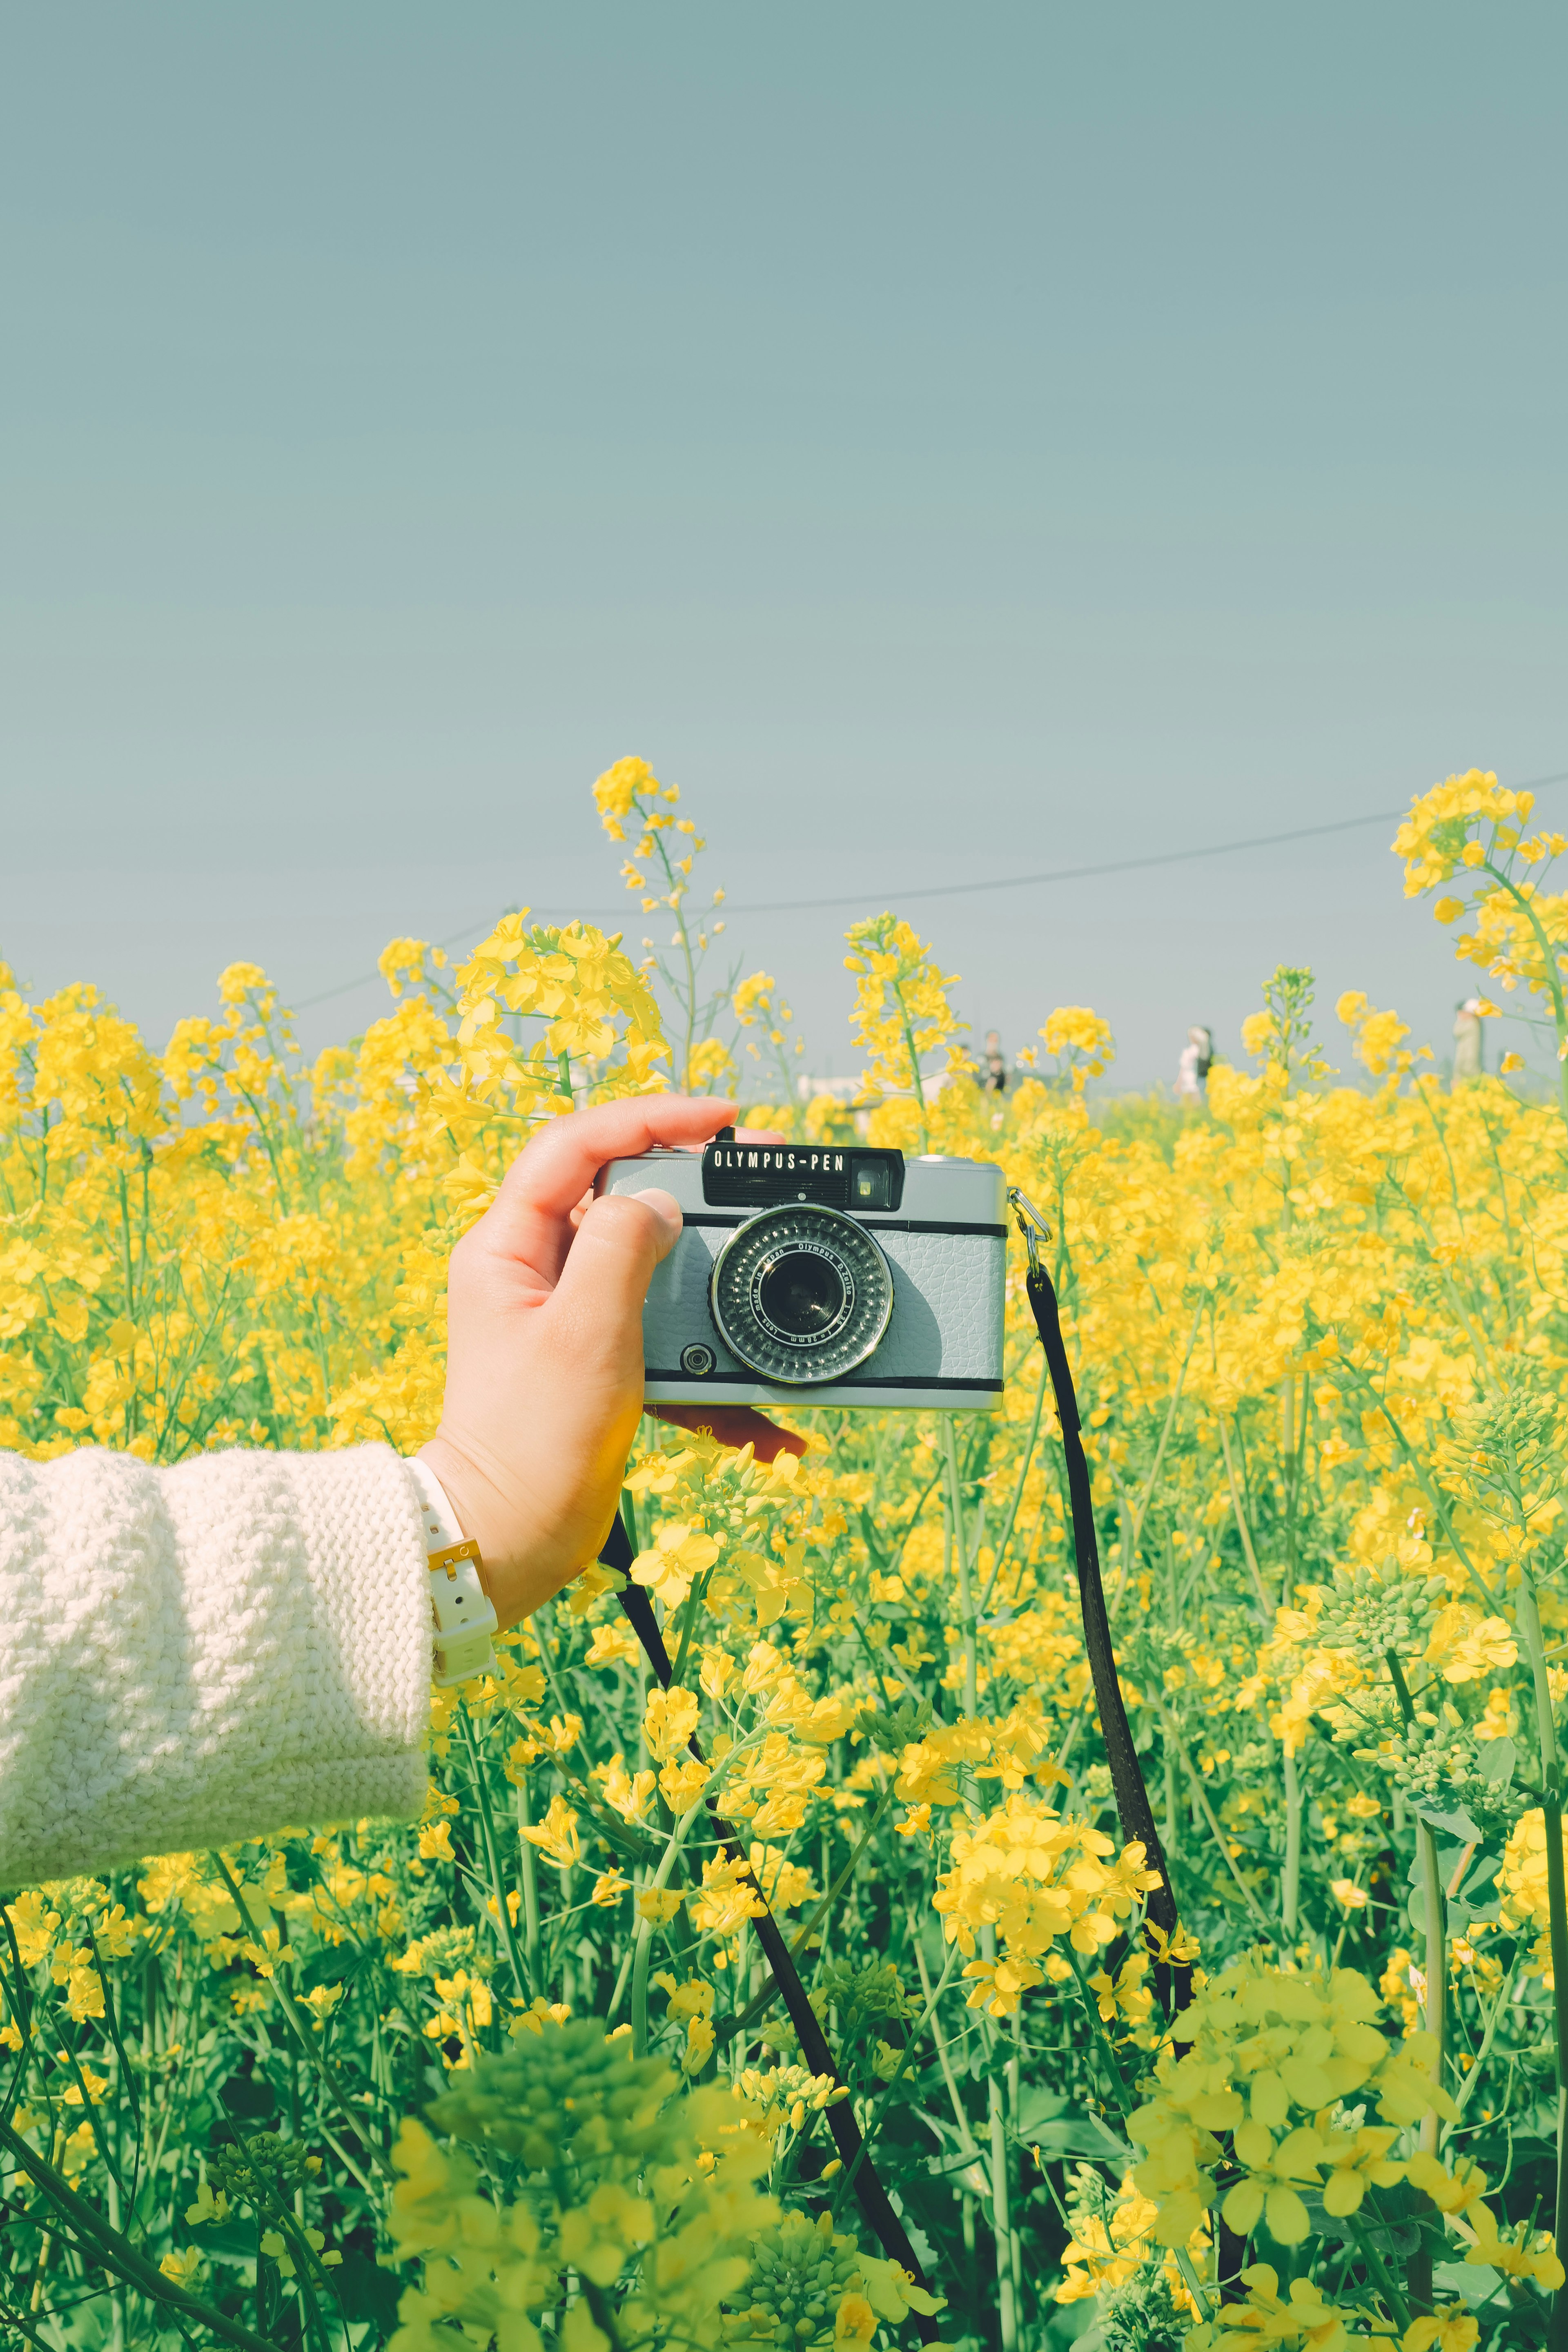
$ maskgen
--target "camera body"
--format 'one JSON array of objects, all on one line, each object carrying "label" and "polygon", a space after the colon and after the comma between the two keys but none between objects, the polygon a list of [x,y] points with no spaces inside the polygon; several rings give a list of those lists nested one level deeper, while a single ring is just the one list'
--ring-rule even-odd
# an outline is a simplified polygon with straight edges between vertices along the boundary
[{"label": "camera body", "polygon": [[658,1185],[679,1202],[685,1223],[678,1244],[653,1274],[643,1310],[645,1397],[648,1404],[816,1403],[878,1408],[996,1409],[1002,1402],[1007,1199],[1003,1171],[988,1163],[852,1145],[745,1144],[723,1135],[699,1153],[659,1148],[607,1164],[595,1184],[598,1193],[633,1192]]}]

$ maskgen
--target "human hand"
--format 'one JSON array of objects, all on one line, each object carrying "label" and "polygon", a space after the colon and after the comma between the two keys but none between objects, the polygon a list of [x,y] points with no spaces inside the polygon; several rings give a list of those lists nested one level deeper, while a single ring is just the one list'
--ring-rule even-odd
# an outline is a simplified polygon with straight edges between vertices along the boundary
[{"label": "human hand", "polygon": [[[651,1274],[679,1238],[682,1213],[671,1194],[656,1187],[635,1194],[591,1198],[592,1181],[602,1164],[659,1145],[700,1146],[734,1118],[734,1105],[715,1099],[653,1095],[566,1115],[541,1129],[510,1168],[496,1201],[453,1250],[449,1276],[448,1369],[441,1424],[421,1453],[448,1495],[465,1535],[477,1542],[501,1626],[530,1612],[598,1555],[619,1500],[622,1477],[643,1405],[642,1312]],[[661,1418],[709,1428],[726,1444],[753,1443],[763,1460],[805,1444],[747,1408],[664,1409]],[[745,1140],[783,1140],[759,1132]]]}]

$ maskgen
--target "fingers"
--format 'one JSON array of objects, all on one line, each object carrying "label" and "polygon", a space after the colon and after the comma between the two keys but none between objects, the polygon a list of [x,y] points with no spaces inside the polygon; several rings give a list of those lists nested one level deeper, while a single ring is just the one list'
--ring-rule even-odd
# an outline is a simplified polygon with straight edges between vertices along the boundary
[{"label": "fingers", "polygon": [[734,1118],[734,1104],[720,1098],[655,1096],[630,1099],[567,1115],[540,1129],[509,1170],[496,1201],[473,1232],[483,1248],[518,1261],[548,1288],[556,1283],[573,1241],[572,1213],[607,1160],[641,1155],[654,1144],[679,1146],[704,1143]]},{"label": "fingers", "polygon": [[750,1443],[759,1462],[771,1463],[781,1451],[800,1457],[808,1450],[805,1438],[782,1429],[751,1407],[689,1405],[661,1405],[648,1409],[655,1419],[695,1431],[705,1430],[723,1444],[738,1448]]},{"label": "fingers", "polygon": [[643,1309],[652,1273],[674,1246],[681,1230],[681,1211],[672,1196],[655,1187],[637,1194],[607,1196],[593,1202],[582,1217],[551,1298],[542,1310],[555,1331],[555,1347],[571,1352],[575,1343],[599,1361],[628,1360],[641,1368]]}]

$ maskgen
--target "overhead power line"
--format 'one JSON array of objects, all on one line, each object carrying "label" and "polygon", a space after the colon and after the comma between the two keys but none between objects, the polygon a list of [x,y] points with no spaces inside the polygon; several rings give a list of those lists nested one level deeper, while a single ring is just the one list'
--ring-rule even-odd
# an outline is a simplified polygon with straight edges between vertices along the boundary
[{"label": "overhead power line", "polygon": [[[832,909],[866,905],[869,897],[880,896],[896,902],[982,893],[1114,876],[1242,851],[1291,844],[1379,824],[1401,822],[1408,814],[1408,807],[1374,812],[1325,824],[1116,861],[965,882],[778,901],[723,903],[723,916]],[[303,1000],[294,1009],[301,1011],[364,986],[381,976],[377,970]],[[616,916],[636,911],[623,900],[612,907],[547,906],[531,911]],[[444,948],[471,938],[492,919],[483,916],[433,945]],[[1525,782],[1515,790],[1534,792],[1568,781],[1568,770]]]}]

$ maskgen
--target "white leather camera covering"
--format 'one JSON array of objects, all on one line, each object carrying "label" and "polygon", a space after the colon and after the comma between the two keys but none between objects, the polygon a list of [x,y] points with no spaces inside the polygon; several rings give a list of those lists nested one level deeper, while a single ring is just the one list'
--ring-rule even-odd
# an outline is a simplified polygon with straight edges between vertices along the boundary
[{"label": "white leather camera covering", "polygon": [[[662,1151],[611,1163],[601,1173],[598,1190],[631,1193],[656,1184],[672,1193],[690,1219],[723,1218],[724,1223],[690,1223],[651,1281],[643,1318],[647,1402],[785,1402],[981,1411],[1000,1403],[1007,1244],[1003,1234],[901,1233],[904,1221],[1004,1224],[1007,1193],[1001,1171],[982,1162],[910,1160],[900,1210],[891,1217],[871,1214],[854,1220],[876,1238],[893,1271],[894,1307],[887,1332],[873,1355],[845,1381],[802,1387],[762,1382],[729,1353],[713,1323],[706,1298],[712,1262],[748,1213],[707,1209],[703,1199],[700,1156]],[[695,1340],[714,1349],[715,1370],[702,1379],[681,1374],[680,1352]]]}]

